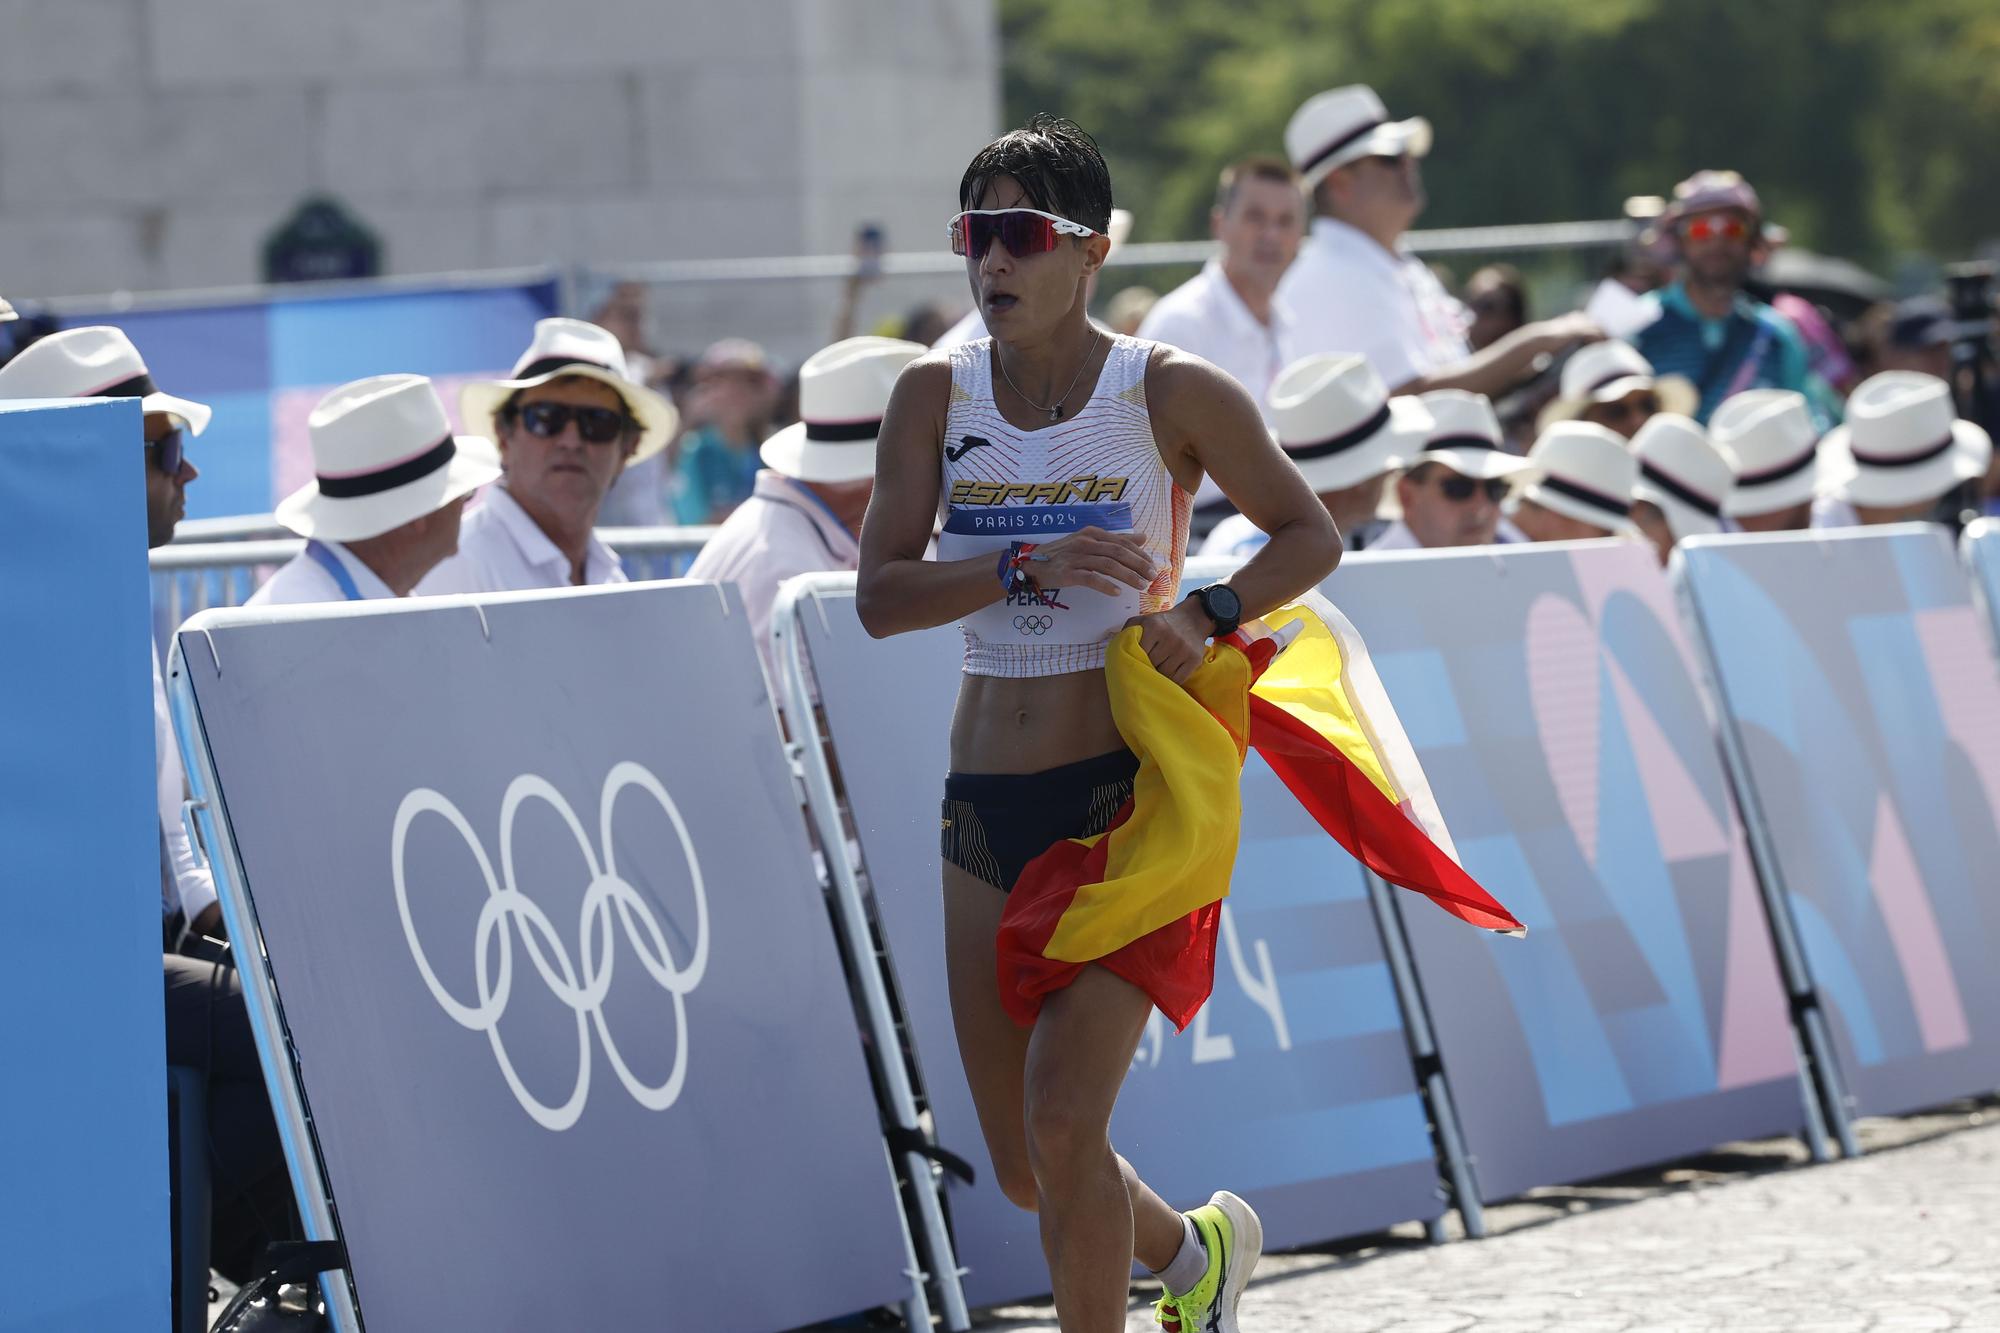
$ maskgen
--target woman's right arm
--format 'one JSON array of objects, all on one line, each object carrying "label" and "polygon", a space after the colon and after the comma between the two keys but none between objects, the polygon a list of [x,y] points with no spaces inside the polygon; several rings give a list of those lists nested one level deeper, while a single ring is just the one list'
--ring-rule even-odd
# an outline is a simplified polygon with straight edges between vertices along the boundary
[{"label": "woman's right arm", "polygon": [[[856,608],[865,629],[876,638],[955,622],[1005,596],[994,555],[981,555],[958,561],[925,560],[940,502],[942,442],[953,379],[947,352],[914,361],[901,372],[886,412],[876,451],[876,480],[861,534]],[[1036,579],[1049,587],[1086,586],[1114,595],[1119,582],[1142,590],[1151,581],[1152,569],[1139,537],[1088,528],[1039,547]]]}]

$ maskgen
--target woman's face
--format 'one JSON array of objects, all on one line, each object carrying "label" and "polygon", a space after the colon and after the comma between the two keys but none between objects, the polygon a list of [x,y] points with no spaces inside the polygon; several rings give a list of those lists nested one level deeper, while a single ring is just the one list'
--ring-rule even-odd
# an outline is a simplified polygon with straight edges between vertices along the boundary
[{"label": "woman's face", "polygon": [[[965,256],[972,295],[990,333],[1004,341],[1016,341],[1052,330],[1085,302],[1085,281],[1098,270],[1109,247],[1108,238],[1098,235],[1087,237],[1059,236],[1053,251],[1014,256],[996,238],[982,257]],[[1016,179],[1001,175],[990,181],[973,205],[974,209],[1037,208]]]}]

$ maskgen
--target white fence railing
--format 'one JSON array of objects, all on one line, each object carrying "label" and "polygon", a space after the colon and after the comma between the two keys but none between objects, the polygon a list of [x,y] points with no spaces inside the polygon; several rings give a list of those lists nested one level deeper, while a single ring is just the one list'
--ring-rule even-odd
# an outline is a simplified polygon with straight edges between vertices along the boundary
[{"label": "white fence railing", "polygon": [[[282,532],[263,515],[205,521],[207,541],[177,542],[150,552],[156,630],[162,639],[194,612],[208,608],[242,605],[273,571],[299,553],[304,543],[295,537],[270,538],[268,532]],[[713,526],[600,528],[598,535],[621,556],[628,576],[635,580],[681,577],[714,530]]]}]

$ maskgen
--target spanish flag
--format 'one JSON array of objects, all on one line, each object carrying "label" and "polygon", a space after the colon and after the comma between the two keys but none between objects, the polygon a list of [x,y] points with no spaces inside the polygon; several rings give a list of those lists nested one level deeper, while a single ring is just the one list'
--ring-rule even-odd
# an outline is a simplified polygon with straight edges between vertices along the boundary
[{"label": "spanish flag", "polygon": [[1185,1029],[1212,990],[1216,932],[1235,859],[1240,825],[1240,773],[1246,749],[1253,746],[1322,828],[1384,881],[1424,894],[1452,915],[1485,929],[1520,937],[1526,929],[1462,869],[1416,756],[1351,624],[1326,598],[1311,594],[1216,644],[1184,688],[1157,673],[1141,650],[1136,626],[1119,632],[1106,657],[1114,721],[1140,763],[1133,796],[1104,835],[1061,842],[1029,864],[1008,897],[997,939],[1002,1004],[1019,1025],[1032,1025],[1044,996],[1067,985],[1087,964],[1098,963],[1141,988],[1179,1029]]}]

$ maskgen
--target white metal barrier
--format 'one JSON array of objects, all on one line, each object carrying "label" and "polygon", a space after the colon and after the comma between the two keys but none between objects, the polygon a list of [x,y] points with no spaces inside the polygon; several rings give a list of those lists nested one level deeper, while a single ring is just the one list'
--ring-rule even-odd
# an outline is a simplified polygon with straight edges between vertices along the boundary
[{"label": "white metal barrier", "polygon": [[[162,642],[184,619],[202,609],[242,605],[274,570],[300,552],[304,542],[288,534],[276,539],[264,534],[283,531],[268,522],[268,516],[245,516],[205,521],[207,541],[177,542],[150,552],[156,635]],[[714,530],[712,526],[663,527],[600,528],[598,535],[622,557],[628,576],[637,581],[682,577]]]}]

